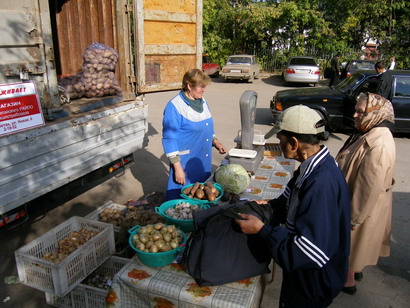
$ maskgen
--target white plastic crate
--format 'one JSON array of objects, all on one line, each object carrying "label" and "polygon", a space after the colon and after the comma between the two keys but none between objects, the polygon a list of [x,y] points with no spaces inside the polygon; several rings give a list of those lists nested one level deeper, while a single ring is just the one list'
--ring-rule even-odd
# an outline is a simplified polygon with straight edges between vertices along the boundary
[{"label": "white plastic crate", "polygon": [[[81,308],[105,308],[105,299],[108,293],[108,289],[99,288],[90,286],[83,283],[81,283],[64,297],[59,297],[45,292],[46,302],[50,305],[57,307],[64,308],[76,307]],[[129,259],[112,256],[96,270],[100,273],[106,274],[113,277],[131,260]]]},{"label": "white plastic crate", "polygon": [[[106,261],[115,251],[114,233],[112,225],[75,216],[62,223],[28,244],[15,251],[15,256],[19,278],[21,282],[36,289],[53,294],[57,296],[63,296],[73,289],[85,278],[100,265]],[[60,262],[56,264],[42,258],[44,254],[53,252],[58,246],[58,241],[67,237],[71,232],[79,230],[83,228],[100,232],[87,242],[69,255]]]},{"label": "white plastic crate", "polygon": [[[99,214],[106,208],[114,209],[119,210],[126,210],[127,208],[127,206],[114,203],[112,202],[114,201],[109,200],[95,210],[89,214],[85,216],[86,219],[95,220],[95,221],[99,221]],[[119,226],[112,226],[114,227],[114,232],[119,234],[120,228]]]}]

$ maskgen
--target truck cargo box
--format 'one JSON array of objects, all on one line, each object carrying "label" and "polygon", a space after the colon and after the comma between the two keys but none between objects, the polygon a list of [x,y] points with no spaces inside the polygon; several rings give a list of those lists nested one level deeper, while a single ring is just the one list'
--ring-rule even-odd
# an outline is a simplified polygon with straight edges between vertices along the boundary
[{"label": "truck cargo box", "polygon": [[[30,81],[35,83],[46,125],[8,135],[0,135],[0,215],[120,158],[146,146],[148,127],[148,107],[144,101],[144,93],[181,88],[182,75],[188,69],[201,66],[202,24],[202,0],[182,1],[75,0],[65,1],[43,0],[16,0],[0,2],[0,27],[2,31],[0,38],[0,84]],[[115,49],[119,55],[115,73],[122,90],[122,95],[99,98],[83,98],[64,103],[58,85],[59,78],[79,73],[82,68],[82,56],[86,47],[96,41]]]}]

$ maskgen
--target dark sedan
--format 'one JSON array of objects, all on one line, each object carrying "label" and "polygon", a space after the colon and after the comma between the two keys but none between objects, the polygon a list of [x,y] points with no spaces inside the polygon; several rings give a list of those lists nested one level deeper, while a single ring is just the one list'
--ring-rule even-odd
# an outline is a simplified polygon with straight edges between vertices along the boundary
[{"label": "dark sedan", "polygon": [[[306,105],[318,111],[328,122],[328,129],[335,130],[338,128],[352,128],[354,125],[353,114],[357,96],[362,92],[366,92],[377,93],[381,83],[376,74],[372,71],[358,71],[334,87],[306,88],[295,89],[278,91],[271,101],[270,106],[274,119],[285,109],[291,106],[299,104]],[[392,89],[390,99],[393,105],[395,113],[395,131],[398,132],[410,133],[410,71],[396,70],[386,72],[392,75]]]},{"label": "dark sedan", "polygon": [[343,80],[346,78],[351,76],[352,75],[357,71],[362,70],[375,70],[375,65],[376,61],[372,60],[351,60],[347,62],[345,66],[342,70],[340,76],[339,80]]}]

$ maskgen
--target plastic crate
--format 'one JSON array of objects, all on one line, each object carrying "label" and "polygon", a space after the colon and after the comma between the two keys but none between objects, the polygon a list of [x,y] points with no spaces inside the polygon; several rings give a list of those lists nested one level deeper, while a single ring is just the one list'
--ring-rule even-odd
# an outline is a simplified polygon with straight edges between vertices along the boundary
[{"label": "plastic crate", "polygon": [[[109,208],[124,211],[126,211],[127,207],[124,205],[117,204],[110,200],[109,200],[92,212],[84,217],[84,218],[97,221],[101,221],[99,219],[99,215],[105,208]],[[113,225],[115,234],[116,233],[119,233],[120,229],[120,227],[119,226],[115,226]]]},{"label": "plastic crate", "polygon": [[[81,308],[104,308],[106,304],[105,299],[109,290],[107,289],[90,286],[81,282],[80,284],[64,297],[58,297],[49,293],[45,293],[46,300],[47,304],[57,307],[64,308],[76,307]],[[130,262],[130,259],[112,256],[97,269],[98,273],[106,274],[113,277],[127,264]]]},{"label": "plastic crate", "polygon": [[180,219],[177,219],[167,216],[165,212],[170,208],[174,208],[177,204],[184,203],[188,203],[192,205],[195,204],[199,206],[200,208],[204,209],[208,209],[210,205],[202,203],[201,203],[193,199],[173,199],[175,200],[170,200],[165,202],[155,209],[155,211],[166,219],[168,224],[173,224],[180,228],[182,231],[187,232],[192,232],[194,229],[194,224],[193,219],[188,219],[184,220]]},{"label": "plastic crate", "polygon": [[165,266],[172,263],[175,259],[177,255],[181,253],[184,249],[185,244],[187,239],[185,233],[181,231],[183,238],[182,242],[178,248],[168,251],[164,252],[150,253],[144,252],[136,248],[133,244],[132,239],[134,235],[138,233],[140,226],[136,226],[128,231],[130,235],[129,238],[129,244],[132,249],[135,250],[137,255],[143,264],[148,265],[148,266],[159,267]]},{"label": "plastic crate", "polygon": [[[42,291],[47,292],[60,297],[65,295],[74,288],[93,271],[110,257],[115,251],[113,225],[74,216],[44,234],[30,243],[15,251],[16,262],[19,278],[22,283]],[[79,230],[83,228],[100,232],[87,242],[69,255],[60,262],[56,264],[42,258],[44,254],[53,252],[58,246],[58,241],[67,237],[71,232]]]}]

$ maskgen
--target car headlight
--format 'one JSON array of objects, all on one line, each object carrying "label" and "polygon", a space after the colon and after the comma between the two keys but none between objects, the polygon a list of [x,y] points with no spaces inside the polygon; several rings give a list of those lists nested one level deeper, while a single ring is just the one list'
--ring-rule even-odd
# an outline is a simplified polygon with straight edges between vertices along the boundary
[{"label": "car headlight", "polygon": [[279,111],[283,111],[283,107],[281,103],[277,97],[274,97],[275,110]]}]

